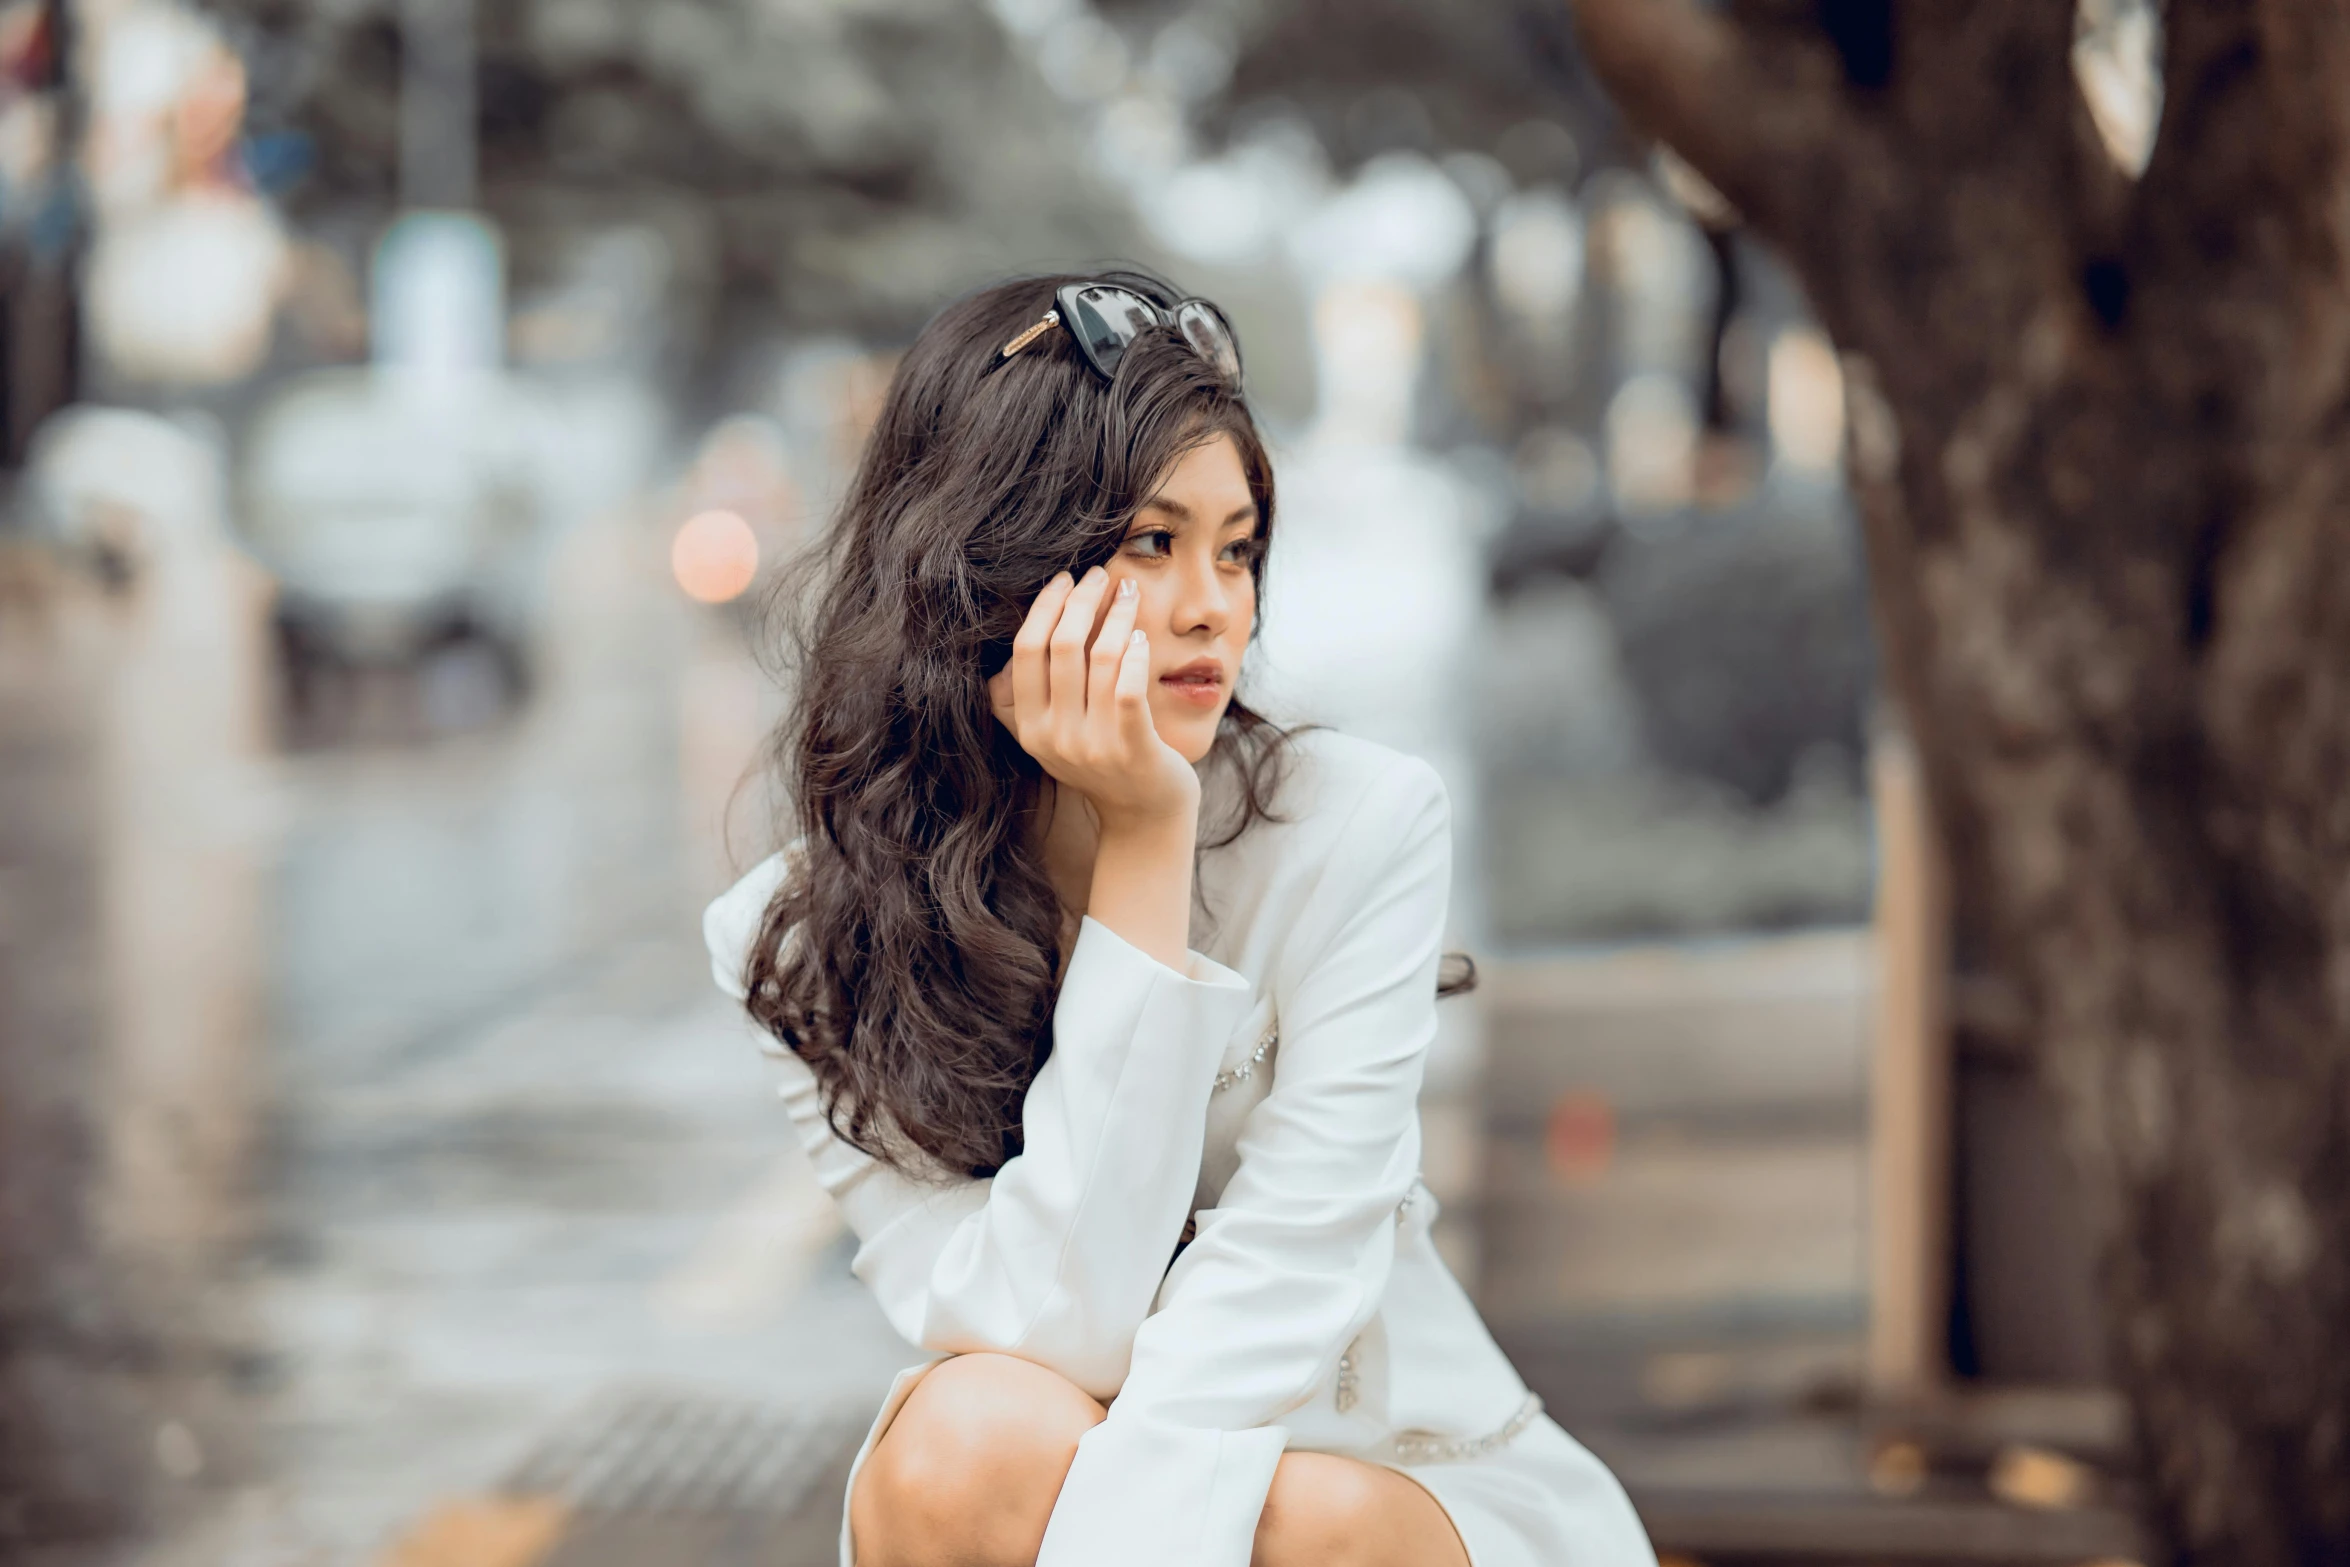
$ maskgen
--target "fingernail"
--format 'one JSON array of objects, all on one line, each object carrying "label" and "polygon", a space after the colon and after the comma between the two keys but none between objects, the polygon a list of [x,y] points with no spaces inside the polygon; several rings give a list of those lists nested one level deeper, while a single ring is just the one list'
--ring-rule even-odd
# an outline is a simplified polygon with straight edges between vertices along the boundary
[{"label": "fingernail", "polygon": [[1138,628],[1131,633],[1130,640],[1130,646],[1137,647],[1143,647],[1147,645],[1147,634],[1142,630]]},{"label": "fingernail", "polygon": [[1116,597],[1121,601],[1133,598],[1137,591],[1134,579],[1128,578],[1120,580],[1116,592]]}]

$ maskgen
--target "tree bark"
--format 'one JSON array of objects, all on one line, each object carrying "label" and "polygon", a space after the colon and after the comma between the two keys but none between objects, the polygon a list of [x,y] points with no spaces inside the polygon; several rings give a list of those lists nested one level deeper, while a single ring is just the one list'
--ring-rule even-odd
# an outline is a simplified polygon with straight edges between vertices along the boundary
[{"label": "tree bark", "polygon": [[1588,57],[1630,117],[1694,164],[1792,262],[1848,361],[1852,481],[1864,521],[1885,668],[1912,721],[1963,907],[1981,918],[1994,1020],[2057,1089],[2098,1232],[2111,1361],[2136,1414],[2149,1514],[2186,1563],[2350,1563],[2350,1068],[2350,292],[2350,11],[2318,0],[2169,0],[2163,121],[2150,166],[2134,183],[2103,153],[2070,74],[2072,6],[1997,0],[1948,5],[1875,0],[1576,0]]}]

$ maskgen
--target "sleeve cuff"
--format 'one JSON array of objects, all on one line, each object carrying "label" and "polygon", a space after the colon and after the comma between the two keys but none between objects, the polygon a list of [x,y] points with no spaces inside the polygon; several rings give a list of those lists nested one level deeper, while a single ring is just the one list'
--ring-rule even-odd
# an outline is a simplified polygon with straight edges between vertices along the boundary
[{"label": "sleeve cuff", "polygon": [[1257,1523],[1289,1436],[1285,1427],[1269,1426],[1234,1432],[1179,1427],[1145,1419],[1121,1420],[1114,1405],[1112,1415],[1082,1437],[1052,1514],[1035,1567],[1094,1567],[1113,1562],[1123,1567],[1249,1567]]},{"label": "sleeve cuff", "polygon": [[1081,971],[1099,968],[1125,982],[1167,980],[1212,991],[1231,991],[1245,999],[1249,992],[1248,982],[1240,974],[1195,951],[1186,951],[1186,968],[1180,972],[1158,961],[1089,915],[1081,920],[1080,933],[1064,979],[1063,994],[1078,984]]}]

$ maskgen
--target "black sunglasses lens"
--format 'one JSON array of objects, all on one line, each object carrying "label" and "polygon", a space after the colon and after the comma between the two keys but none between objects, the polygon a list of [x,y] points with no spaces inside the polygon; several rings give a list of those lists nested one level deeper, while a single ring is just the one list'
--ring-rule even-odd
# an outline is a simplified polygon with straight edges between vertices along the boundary
[{"label": "black sunglasses lens", "polygon": [[1091,362],[1103,375],[1113,377],[1128,345],[1143,328],[1161,319],[1153,304],[1128,290],[1111,286],[1095,285],[1074,290],[1068,299],[1067,324]]},{"label": "black sunglasses lens", "polygon": [[1176,314],[1176,325],[1186,341],[1230,383],[1237,387],[1241,374],[1241,361],[1236,337],[1219,312],[1204,301],[1194,300],[1181,305]]}]

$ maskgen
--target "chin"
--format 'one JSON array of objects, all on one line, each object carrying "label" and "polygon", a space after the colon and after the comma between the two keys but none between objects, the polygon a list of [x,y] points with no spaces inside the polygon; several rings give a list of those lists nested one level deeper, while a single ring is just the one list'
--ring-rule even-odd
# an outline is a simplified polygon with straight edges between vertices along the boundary
[{"label": "chin", "polygon": [[1195,724],[1190,732],[1171,738],[1170,742],[1186,761],[1196,765],[1205,760],[1213,748],[1217,733],[1216,726]]},{"label": "chin", "polygon": [[1163,739],[1187,761],[1195,765],[1203,761],[1212,749],[1219,731],[1222,713],[1220,708],[1212,713],[1188,712],[1156,715],[1157,726]]}]

